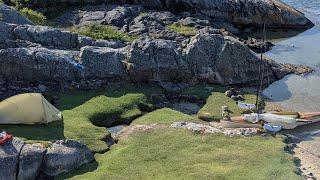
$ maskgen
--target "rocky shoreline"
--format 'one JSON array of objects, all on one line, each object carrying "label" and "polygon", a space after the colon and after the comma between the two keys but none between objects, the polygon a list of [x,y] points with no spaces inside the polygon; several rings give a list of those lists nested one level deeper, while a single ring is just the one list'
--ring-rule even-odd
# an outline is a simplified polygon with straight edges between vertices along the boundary
[{"label": "rocky shoreline", "polygon": [[[111,5],[87,6],[85,13],[81,11],[76,11],[83,16],[73,25],[82,26],[92,22],[117,26],[123,31],[128,29],[130,34],[138,35],[141,37],[130,44],[119,41],[105,40],[99,40],[54,28],[34,25],[14,10],[2,4],[0,9],[0,13],[7,13],[5,17],[13,16],[16,18],[5,18],[0,24],[0,61],[1,65],[0,70],[0,96],[4,98],[16,93],[40,91],[44,86],[46,91],[61,91],[71,89],[98,89],[109,83],[122,81],[140,83],[150,83],[167,82],[195,84],[200,83],[212,83],[224,85],[251,85],[259,83],[259,70],[260,66],[265,71],[262,78],[268,81],[263,83],[271,83],[278,80],[291,73],[303,74],[313,71],[309,68],[285,64],[279,64],[271,60],[260,61],[258,55],[253,52],[238,38],[224,30],[212,28],[211,24],[192,17],[187,12],[184,18],[179,20],[182,16],[177,16],[167,11],[142,13],[140,6],[119,6]],[[175,32],[168,31],[164,25],[176,22],[190,24],[199,29],[198,33],[194,36],[183,36]],[[65,18],[66,15],[72,17],[68,12],[60,17],[67,21],[73,18]],[[131,21],[128,28],[123,22]],[[100,21],[100,14],[104,21]]]}]

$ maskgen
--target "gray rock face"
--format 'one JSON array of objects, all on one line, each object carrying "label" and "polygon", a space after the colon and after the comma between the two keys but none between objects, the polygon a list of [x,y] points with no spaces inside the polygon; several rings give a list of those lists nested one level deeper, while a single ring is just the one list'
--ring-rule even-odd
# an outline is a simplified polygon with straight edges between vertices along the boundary
[{"label": "gray rock face", "polygon": [[2,146],[0,146],[0,179],[3,180],[14,180],[16,179],[16,175],[18,171],[17,166],[18,168],[19,158],[19,154],[21,150],[24,145],[24,142],[19,139],[14,138],[14,140],[6,143]]},{"label": "gray rock face", "polygon": [[190,26],[200,28],[210,26],[210,22],[209,21],[205,19],[200,19],[191,17],[187,17],[185,18],[184,18],[178,21],[181,24],[185,26]]},{"label": "gray rock face", "polygon": [[161,1],[162,3],[158,0],[142,0],[141,4],[147,8],[166,9],[175,12],[180,12],[185,11],[194,13],[194,12],[202,14],[207,16],[213,19],[217,19],[224,20],[231,22],[240,26],[248,26],[261,27],[265,21],[267,28],[308,28],[314,25],[302,14],[302,13],[291,7],[277,0],[240,0],[236,1],[224,0],[199,0],[195,1],[191,0],[179,0]]},{"label": "gray rock face", "polygon": [[185,56],[190,68],[199,80],[213,83],[218,81],[216,80],[222,77],[217,77],[215,64],[224,45],[225,41],[222,35],[207,35],[199,34],[191,39],[191,42],[188,44],[186,49],[184,50]]},{"label": "gray rock face", "polygon": [[165,81],[182,81],[187,79],[190,80],[191,74],[187,66],[187,64],[182,58],[181,54],[181,50],[175,42],[167,40],[153,40],[147,37],[135,41],[132,45],[130,51],[130,56],[127,62],[127,67],[131,80],[139,82]]},{"label": "gray rock face", "polygon": [[11,39],[13,38],[12,32],[14,28],[14,26],[0,21],[0,44],[7,42],[5,41]]},{"label": "gray rock face", "polygon": [[48,175],[54,176],[64,172],[68,172],[82,165],[90,162],[94,160],[94,157],[91,151],[84,145],[77,141],[71,140],[61,140],[54,143],[53,143],[51,147],[47,149],[47,153],[44,157],[44,173]]},{"label": "gray rock face", "polygon": [[46,47],[54,48],[59,49],[69,49],[78,48],[79,46],[78,39],[78,35],[73,33],[60,31],[60,30],[45,26],[31,26],[25,25],[27,26],[19,26],[14,29],[14,36],[18,39],[38,43]]},{"label": "gray rock face", "polygon": [[104,21],[103,20],[102,24],[107,24],[119,27],[121,27],[127,23],[135,17],[140,14],[140,8],[137,6],[120,6],[116,7],[110,11],[106,12],[106,15]]},{"label": "gray rock face", "polygon": [[271,69],[266,63],[259,60],[254,53],[241,43],[235,39],[230,37],[224,37],[218,34],[198,34],[197,36],[193,37],[187,47],[184,51],[184,55],[188,63],[190,68],[198,79],[201,81],[209,83],[216,83],[224,85],[235,84],[245,84],[258,82],[258,78],[259,66],[264,67],[265,71],[264,76],[272,81],[275,79]]},{"label": "gray rock face", "polygon": [[117,40],[96,40],[93,44],[94,46],[103,47],[116,48],[114,49],[120,48],[125,46],[126,45],[122,42]]},{"label": "gray rock face", "polygon": [[33,24],[32,22],[20,14],[19,12],[12,8],[2,3],[0,3],[0,21],[2,21],[7,23],[18,24]]},{"label": "gray rock face", "polygon": [[18,176],[18,180],[26,180],[35,179],[39,173],[43,160],[43,158],[46,152],[46,148],[43,145],[39,144],[27,144],[25,145],[24,145],[21,151],[20,156]]},{"label": "gray rock face", "polygon": [[51,50],[44,48],[10,48],[6,49],[0,49],[0,74],[9,79],[14,79],[25,80],[30,82],[45,81],[70,81],[78,79],[82,77],[82,66],[77,63],[77,57],[79,56],[79,52],[73,51],[55,50]]},{"label": "gray rock face", "polygon": [[124,54],[121,53],[120,50],[104,47],[98,47],[86,46],[81,49],[81,57],[82,65],[86,67],[85,70],[85,76],[89,78],[110,78],[115,79],[119,78],[122,79],[126,77],[126,72],[124,67],[123,62],[125,58]]}]

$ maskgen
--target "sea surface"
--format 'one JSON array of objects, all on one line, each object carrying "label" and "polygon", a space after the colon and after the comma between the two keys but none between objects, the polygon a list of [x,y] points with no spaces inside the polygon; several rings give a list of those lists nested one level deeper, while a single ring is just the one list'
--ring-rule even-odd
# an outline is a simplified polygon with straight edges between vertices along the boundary
[{"label": "sea surface", "polygon": [[315,69],[315,72],[306,76],[290,75],[279,81],[275,82],[263,91],[263,94],[287,109],[297,111],[320,111],[320,0],[281,0],[284,2],[294,7],[305,14],[316,26],[291,38],[278,41],[271,51],[267,52],[265,55],[279,62],[284,63],[301,64],[310,66]]}]

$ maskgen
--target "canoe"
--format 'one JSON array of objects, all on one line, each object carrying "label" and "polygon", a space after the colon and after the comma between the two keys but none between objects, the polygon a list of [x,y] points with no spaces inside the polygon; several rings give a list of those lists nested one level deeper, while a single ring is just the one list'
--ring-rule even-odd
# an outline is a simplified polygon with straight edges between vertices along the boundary
[{"label": "canoe", "polygon": [[[261,127],[264,125],[262,124],[267,124],[276,126],[280,126],[284,129],[293,129],[297,127],[298,126],[300,126],[313,123],[320,122],[320,112],[274,112],[276,113],[272,113],[254,114],[256,113],[249,114],[245,114],[241,116],[231,117],[231,121],[221,121],[222,123],[221,122],[222,127],[231,128],[242,128],[247,127],[245,128],[256,127]],[[253,124],[257,126],[252,126]]]}]

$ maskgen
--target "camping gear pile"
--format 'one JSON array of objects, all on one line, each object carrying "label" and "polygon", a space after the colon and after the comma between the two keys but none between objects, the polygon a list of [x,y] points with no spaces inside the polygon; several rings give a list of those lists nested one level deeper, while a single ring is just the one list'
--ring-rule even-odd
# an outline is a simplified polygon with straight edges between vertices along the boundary
[{"label": "camping gear pile", "polygon": [[243,116],[231,117],[229,120],[229,125],[231,124],[230,123],[234,126],[244,127],[245,126],[251,127],[252,123],[253,124],[259,125],[262,129],[263,127],[266,131],[273,132],[277,132],[283,129],[293,129],[297,127],[298,126],[304,125],[312,123],[320,122],[320,112],[312,112],[308,113],[304,112],[275,112],[273,113],[264,113],[260,114],[256,113],[247,114],[241,115]]},{"label": "camping gear pile", "polygon": [[14,137],[10,134],[4,131],[0,133],[0,146],[5,144],[7,142],[12,140],[13,138]]},{"label": "camping gear pile", "polygon": [[226,90],[225,95],[235,100],[237,105],[240,109],[249,110],[251,111],[251,114],[243,114],[242,116],[232,117],[230,115],[230,111],[227,106],[222,106],[223,126],[228,128],[232,127],[233,128],[255,127],[259,127],[264,129],[268,132],[276,133],[284,129],[293,129],[299,126],[316,122],[320,122],[320,112],[283,112],[261,113],[257,113],[257,107],[255,104],[251,104],[243,102],[241,102],[245,100],[243,96],[240,96],[242,92],[238,91],[233,88]]}]

